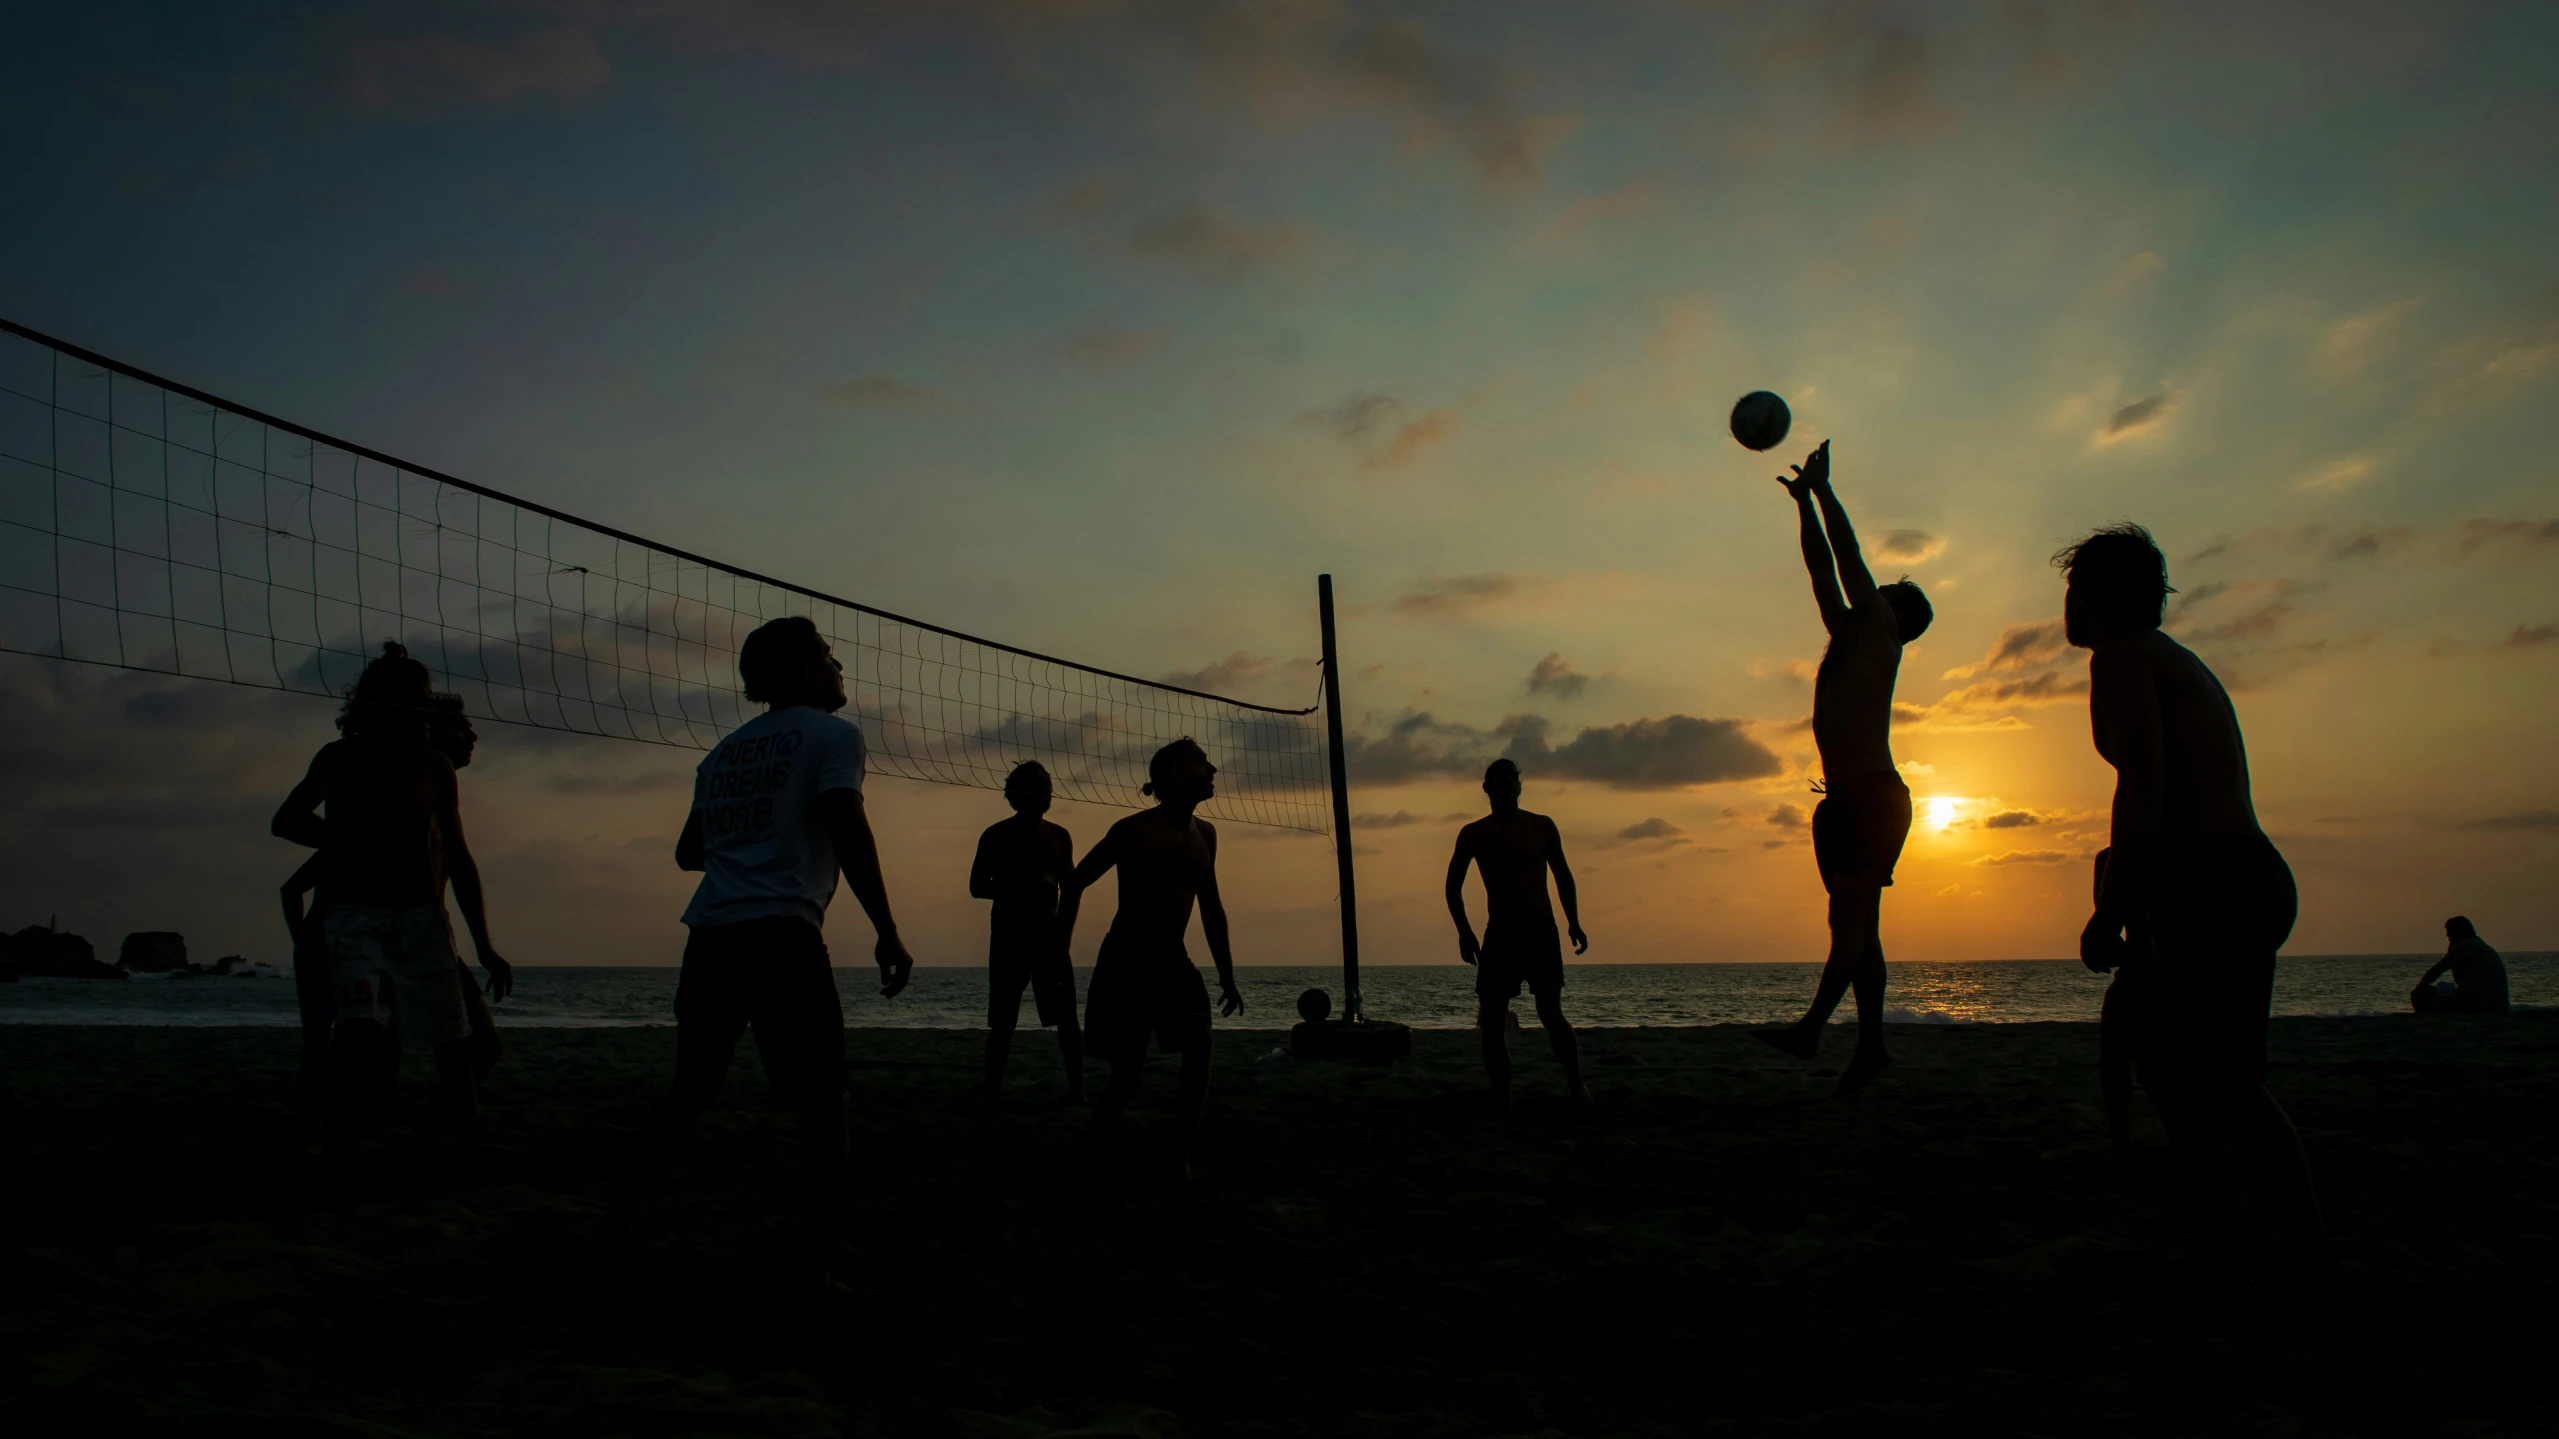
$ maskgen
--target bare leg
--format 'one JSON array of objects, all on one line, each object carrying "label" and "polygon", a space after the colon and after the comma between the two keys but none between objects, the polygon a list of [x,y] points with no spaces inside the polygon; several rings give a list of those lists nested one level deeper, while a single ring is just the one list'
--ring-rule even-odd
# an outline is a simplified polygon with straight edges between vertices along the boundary
[{"label": "bare leg", "polygon": [[1577,1036],[1563,1012],[1559,994],[1547,994],[1536,997],[1536,1010],[1545,1029],[1552,1051],[1564,1070],[1571,1098],[1577,1103],[1588,1103],[1589,1095],[1581,1073]]},{"label": "bare leg", "polygon": [[1812,1006],[1795,1024],[1781,1028],[1753,1030],[1754,1037],[1786,1053],[1809,1060],[1817,1054],[1822,1029],[1867,962],[1867,949],[1876,927],[1880,905],[1880,888],[1850,890],[1830,896],[1828,907],[1831,943]]},{"label": "bare leg", "polygon": [[1852,984],[1857,1006],[1859,1033],[1858,1049],[1839,1081],[1838,1092],[1844,1095],[1856,1092],[1881,1074],[1891,1063],[1882,1043],[1886,969],[1879,934],[1870,929],[1863,963],[1854,973]]},{"label": "bare leg", "polygon": [[1512,1068],[1507,1049],[1506,1033],[1510,1020],[1508,1001],[1479,1000],[1478,1026],[1483,1063],[1494,1092],[1497,1107],[1506,1111],[1511,1107],[1512,1089]]},{"label": "bare leg", "polygon": [[2141,1003],[2141,972],[2132,963],[2119,966],[2102,1002],[2099,1037],[2099,1064],[2101,1096],[2109,1134],[2117,1145],[2129,1143],[2131,1136],[2131,1104],[2135,1048]]},{"label": "bare leg", "polygon": [[1096,1141],[1104,1140],[1115,1129],[1122,1113],[1135,1094],[1143,1073],[1143,1053],[1132,1056],[1114,1057],[1109,1078],[1093,1109],[1093,1134]]},{"label": "bare leg", "polygon": [[608,1225],[617,1232],[627,1229],[650,1190],[672,1168],[690,1134],[720,1088],[744,1026],[742,1022],[699,1023],[688,1026],[679,1015],[677,1068],[674,1084],[642,1124],[625,1155],[608,1204]]},{"label": "bare leg", "polygon": [[434,1050],[438,1074],[433,1113],[435,1121],[427,1147],[432,1153],[434,1132],[448,1135],[454,1140],[456,1168],[467,1171],[476,1158],[477,1114],[472,1041],[464,1037],[439,1043]]},{"label": "bare leg", "polygon": [[369,1020],[346,1020],[334,1026],[329,1054],[334,1094],[326,1137],[326,1151],[339,1158],[349,1154],[390,1100],[398,1061],[397,1043],[383,1024]]},{"label": "bare leg", "polygon": [[983,1072],[984,1099],[993,1103],[999,1096],[1016,1022],[1010,1018],[1000,1017],[991,1023],[985,1050]]},{"label": "bare leg", "polygon": [[2328,1237],[2308,1160],[2295,1127],[2273,1096],[2261,1089],[2236,1117],[2235,1129],[2250,1162],[2251,1176],[2271,1222],[2278,1228],[2275,1238],[2296,1255],[2316,1263],[2326,1260]]},{"label": "bare leg", "polygon": [[1203,1032],[1195,1042],[1184,1049],[1177,1091],[1174,1143],[1176,1172],[1180,1178],[1190,1178],[1189,1161],[1202,1119],[1210,1080],[1212,1051],[1210,1036]]},{"label": "bare leg", "polygon": [[1083,1078],[1083,1047],[1079,1025],[1070,1011],[1058,1030],[1058,1043],[1065,1071],[1070,1104],[1082,1105],[1085,1101]]}]

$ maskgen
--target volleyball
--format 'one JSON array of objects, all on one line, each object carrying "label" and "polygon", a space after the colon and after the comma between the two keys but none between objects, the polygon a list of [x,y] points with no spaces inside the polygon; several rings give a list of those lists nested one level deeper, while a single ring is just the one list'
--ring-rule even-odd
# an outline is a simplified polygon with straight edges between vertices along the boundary
[{"label": "volleyball", "polygon": [[1767,451],[1785,439],[1791,426],[1791,413],[1782,398],[1772,392],[1761,390],[1746,394],[1737,401],[1731,413],[1730,427],[1733,437],[1746,448],[1755,451]]}]

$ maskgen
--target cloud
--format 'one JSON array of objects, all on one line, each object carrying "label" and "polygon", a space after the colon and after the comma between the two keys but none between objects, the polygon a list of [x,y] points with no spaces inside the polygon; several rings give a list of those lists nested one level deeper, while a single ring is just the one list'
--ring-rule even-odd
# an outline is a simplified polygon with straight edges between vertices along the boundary
[{"label": "cloud", "polygon": [[2504,815],[2484,817],[2465,822],[2461,828],[2481,830],[2530,830],[2559,829],[2559,810],[2546,808]]},{"label": "cloud", "polygon": [[1662,818],[1651,817],[1630,825],[1616,832],[1614,837],[1623,841],[1636,841],[1671,838],[1684,834],[1682,828]]},{"label": "cloud", "polygon": [[1782,770],[1777,758],[1745,733],[1743,720],[1674,715],[1582,729],[1561,746],[1549,744],[1550,722],[1535,714],[1513,715],[1489,731],[1438,719],[1429,712],[1409,712],[1395,719],[1382,734],[1355,734],[1345,739],[1346,766],[1365,784],[1394,784],[1437,775],[1474,776],[1496,755],[1514,760],[1531,779],[1581,779],[1625,790],[1662,790],[1770,776]]},{"label": "cloud", "polygon": [[2101,446],[2111,445],[2152,431],[2164,424],[2177,402],[2174,392],[2164,391],[2158,394],[2126,404],[2115,410],[2094,436],[2094,442]]},{"label": "cloud", "polygon": [[1518,575],[1497,572],[1422,580],[1418,587],[1397,597],[1390,607],[1398,613],[1434,616],[1459,616],[1528,593],[1534,586]]},{"label": "cloud", "polygon": [[1123,241],[1125,252],[1135,258],[1179,273],[1199,284],[1235,285],[1268,268],[1303,254],[1310,238],[1305,227],[1283,221],[1251,226],[1210,204],[1195,202],[1177,208],[1142,216],[1129,225]]},{"label": "cloud", "polygon": [[1297,417],[1299,423],[1325,429],[1346,444],[1359,444],[1370,439],[1381,421],[1400,407],[1401,402],[1391,395],[1373,391],[1354,392],[1331,405],[1304,412]]},{"label": "cloud", "polygon": [[884,372],[875,371],[857,378],[821,386],[818,391],[819,398],[829,405],[850,408],[897,408],[921,405],[939,398],[938,392],[928,388],[903,384]]},{"label": "cloud", "polygon": [[1159,677],[1166,683],[1188,689],[1228,694],[1256,687],[1300,692],[1316,683],[1321,670],[1320,660],[1302,657],[1284,660],[1237,650],[1196,670],[1167,672]]},{"label": "cloud", "polygon": [[2145,250],[2134,255],[2115,271],[2100,287],[2100,293],[2111,298],[2133,293],[2144,288],[2165,270],[2166,264],[2157,253]]},{"label": "cloud", "polygon": [[649,793],[685,786],[691,784],[692,776],[686,772],[661,770],[614,774],[578,772],[556,772],[546,775],[543,780],[545,787],[556,793],[581,795]]},{"label": "cloud", "polygon": [[1651,181],[1635,180],[1605,192],[1579,197],[1563,207],[1535,234],[1528,248],[1539,254],[1576,256],[1590,253],[1601,231],[1644,216],[1660,207],[1662,189]]},{"label": "cloud", "polygon": [[1447,409],[1434,409],[1402,427],[1383,445],[1362,459],[1360,467],[1365,472],[1380,472],[1402,468],[1416,461],[1441,442],[1457,433],[1463,424],[1462,417]]},{"label": "cloud", "polygon": [[2029,810],[2018,809],[1997,811],[1981,818],[1978,825],[1984,829],[2007,829],[2033,827],[2046,823],[2045,817]]},{"label": "cloud", "polygon": [[1667,789],[1771,776],[1783,769],[1776,756],[1744,732],[1742,720],[1672,715],[1584,729],[1565,745],[1549,749],[1545,741],[1546,721],[1534,716],[1521,716],[1507,754],[1528,770],[1590,780],[1622,789]]},{"label": "cloud", "polygon": [[2067,646],[2061,619],[2007,625],[1980,661],[1944,670],[1941,679],[1970,681],[1928,705],[1896,704],[1893,721],[1896,726],[1943,731],[1963,731],[2024,728],[2024,722],[2013,715],[2013,710],[2063,702],[2087,692],[2088,684],[2079,656]]},{"label": "cloud", "polygon": [[603,87],[611,79],[612,69],[592,32],[569,27],[548,27],[526,31],[498,45],[435,33],[360,39],[349,48],[347,94],[359,108],[376,112],[432,110],[460,106],[502,107],[533,95],[573,101]]},{"label": "cloud", "polygon": [[2242,640],[2269,638],[2301,613],[2288,602],[2278,600],[2268,602],[2217,623],[2185,630],[2180,637],[2192,644],[2205,645]]},{"label": "cloud", "polygon": [[1832,143],[1870,150],[1936,133],[1956,123],[1957,113],[1937,100],[1930,88],[1934,58],[1928,45],[1906,25],[1882,22],[1866,7],[1824,6],[1789,13],[1805,17],[1780,29],[1761,57],[1774,72],[1816,71],[1825,79],[1830,107],[1821,127]]},{"label": "cloud", "polygon": [[1912,565],[1922,564],[1942,553],[1947,546],[1947,540],[1928,532],[1911,528],[1896,528],[1884,532],[1881,537],[1870,542],[1871,551],[1876,558],[1892,563]]},{"label": "cloud", "polygon": [[[2180,563],[2191,564],[2213,559],[2263,552],[2309,553],[2322,560],[2345,560],[2380,557],[2395,552],[2417,534],[2407,526],[2341,528],[2323,523],[2289,528],[2266,528],[2219,540],[2185,557]],[[2214,587],[2206,586],[2195,594],[2209,593]]]},{"label": "cloud", "polygon": [[2310,474],[2294,485],[2295,492],[2317,494],[2334,493],[2353,488],[2367,481],[2378,471],[2383,457],[2376,452],[2367,451],[2343,457]]},{"label": "cloud", "polygon": [[2323,330],[2312,351],[2314,367],[2334,377],[2349,376],[2364,370],[2394,324],[2422,304],[2422,297],[2411,298],[2336,321]]},{"label": "cloud", "polygon": [[1166,331],[1133,329],[1100,322],[1090,322],[1068,333],[1061,343],[1062,352],[1073,362],[1098,368],[1113,368],[1131,363],[1153,350],[1164,338]]},{"label": "cloud", "polygon": [[2063,620],[2056,618],[2045,621],[2005,626],[1985,657],[1977,663],[1951,668],[1940,677],[1947,679],[1963,679],[1985,674],[2020,673],[2038,669],[2069,653]]},{"label": "cloud", "polygon": [[2559,644],[2559,624],[2541,624],[2537,625],[2518,625],[2502,644],[2504,648],[2532,648],[2555,644]]},{"label": "cloud", "polygon": [[1431,822],[1425,817],[1400,809],[1392,813],[1366,813],[1354,814],[1351,818],[1351,826],[1356,829],[1394,829]]},{"label": "cloud", "polygon": [[1783,829],[1802,829],[1809,825],[1809,816],[1802,807],[1791,803],[1779,803],[1771,809],[1762,822],[1766,825]]},{"label": "cloud", "polygon": [[2073,857],[2065,851],[2038,849],[2034,850],[2011,850],[1979,857],[1969,862],[1972,867],[1996,867],[2032,864],[2051,864],[2067,862]]},{"label": "cloud", "polygon": [[1579,697],[1589,685],[1591,677],[1578,671],[1558,653],[1550,652],[1536,663],[1526,680],[1526,691],[1531,694],[1550,693],[1560,699],[1569,700]]},{"label": "cloud", "polygon": [[2489,544],[2510,542],[2530,546],[2559,543],[2559,518],[2545,521],[2473,519],[2462,523],[2458,532],[2457,545],[2459,553],[2466,556]]}]

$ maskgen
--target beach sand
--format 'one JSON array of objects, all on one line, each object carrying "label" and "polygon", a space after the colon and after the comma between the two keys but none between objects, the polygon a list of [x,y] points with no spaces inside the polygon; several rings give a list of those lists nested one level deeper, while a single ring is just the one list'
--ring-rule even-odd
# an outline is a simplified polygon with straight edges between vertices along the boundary
[{"label": "beach sand", "polygon": [[11,1433],[111,1435],[1196,1435],[2238,1434],[2552,1433],[2550,1292],[2559,1275],[2559,1012],[2490,1020],[2278,1019],[2271,1085],[2305,1131],[2343,1257],[2334,1291],[2306,1304],[2204,1272],[2153,1121],[2118,1155],[2101,1134],[2089,1026],[1896,1027],[1897,1068],[1853,1104],[1829,1097],[1832,1063],[1795,1066],[1730,1028],[1586,1033],[1596,1106],[1572,1111],[1535,1029],[1514,1036],[1523,1103],[1507,1118],[1490,1111],[1468,1033],[1418,1033],[1416,1057],[1384,1068],[1266,1059],[1284,1035],[1223,1033],[1199,1181],[1176,1191],[1145,1162],[1164,1131],[1172,1067],[1151,1070],[1120,1161],[1095,1167],[1059,1094],[1047,1035],[1021,1036],[1006,1108],[986,1116],[974,1097],[978,1034],[855,1032],[857,1299],[821,1308],[777,1279],[791,1134],[747,1049],[711,1122],[625,1252],[593,1243],[600,1175],[669,1072],[671,1030],[516,1031],[488,1093],[484,1176],[425,1191],[387,1176],[338,1192],[288,1142],[294,1037],[284,1030],[8,1029],[0,1039],[0,1119],[8,1227],[0,1248],[0,1377]]}]

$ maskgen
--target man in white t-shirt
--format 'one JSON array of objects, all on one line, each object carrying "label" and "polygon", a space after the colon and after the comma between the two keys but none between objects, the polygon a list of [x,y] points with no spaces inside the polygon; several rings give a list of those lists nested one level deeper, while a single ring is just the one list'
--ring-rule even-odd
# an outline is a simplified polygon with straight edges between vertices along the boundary
[{"label": "man in white t-shirt", "polygon": [[839,873],[875,928],[883,995],[894,996],[907,985],[913,962],[897,935],[862,794],[866,750],[860,728],[834,715],[847,704],[842,667],[810,620],[791,616],[759,626],[742,646],[738,666],[744,692],[769,710],[733,731],[698,766],[692,806],[676,849],[679,867],[704,875],[682,920],[690,929],[676,997],[677,1069],[674,1086],[637,1137],[611,1206],[615,1228],[625,1227],[721,1084],[739,1039],[751,1025],[771,1088],[801,1115],[805,1145],[804,1219],[821,1286],[835,1285],[829,1269],[848,1144],[842,1009],[821,928]]}]

